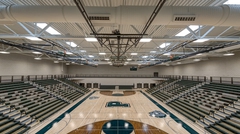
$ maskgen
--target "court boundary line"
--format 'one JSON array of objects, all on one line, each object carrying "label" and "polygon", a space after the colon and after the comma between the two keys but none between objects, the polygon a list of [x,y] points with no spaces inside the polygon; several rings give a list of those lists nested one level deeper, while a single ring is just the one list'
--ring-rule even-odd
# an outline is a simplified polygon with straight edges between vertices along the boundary
[{"label": "court boundary line", "polygon": [[69,113],[71,112],[81,104],[94,93],[97,91],[94,91],[82,99],[74,105],[67,110],[52,121],[49,123],[47,125],[37,132],[35,133],[37,134],[41,134],[45,133],[52,128],[53,124],[62,120],[65,116],[65,114]]},{"label": "court boundary line", "polygon": [[181,123],[183,128],[189,132],[189,133],[194,134],[200,134],[197,132],[192,128],[184,122],[181,120],[176,116],[172,113],[157,102],[150,97],[145,93],[141,91],[140,91],[143,95],[147,97],[151,102],[152,100],[152,104],[153,103],[166,113],[168,113],[172,119],[178,123]]}]

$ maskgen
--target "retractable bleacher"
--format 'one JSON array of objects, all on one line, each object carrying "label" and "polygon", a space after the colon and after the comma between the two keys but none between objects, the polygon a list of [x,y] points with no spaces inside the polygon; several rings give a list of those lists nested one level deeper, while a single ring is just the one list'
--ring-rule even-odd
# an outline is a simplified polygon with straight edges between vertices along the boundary
[{"label": "retractable bleacher", "polygon": [[78,99],[84,95],[87,90],[83,91],[72,87],[60,81],[52,79],[48,79],[46,80],[36,80],[27,82],[23,82],[1,83],[0,86],[0,133],[5,133],[9,134],[16,133],[23,133],[29,130],[30,128],[43,121],[52,115],[59,111],[65,107],[70,103]]},{"label": "retractable bleacher", "polygon": [[[240,85],[223,84],[215,83],[201,84],[201,82],[181,80],[165,88],[158,91],[153,92],[152,95],[161,101],[165,102],[169,106],[192,121],[195,122],[203,127],[211,133],[216,134],[222,134],[220,133],[229,134],[233,134],[240,133]],[[172,97],[177,95],[182,94],[178,97],[174,98]],[[191,90],[188,89],[192,87],[196,87]],[[170,97],[172,100],[168,101]]]},{"label": "retractable bleacher", "polygon": [[33,86],[28,83],[20,82],[15,82],[11,83],[4,83],[0,84],[0,99],[1,97],[0,113],[1,117],[0,118],[0,133],[23,133],[27,131],[34,124],[29,116],[22,113],[25,109],[29,108],[29,109],[37,105],[41,105],[42,100],[44,96],[42,91],[38,90],[37,88]]},{"label": "retractable bleacher", "polygon": [[59,96],[70,102],[74,101],[78,99],[84,95],[85,93],[86,92],[82,92],[75,88],[73,88],[70,86],[57,80],[51,79],[46,79],[48,80],[44,80],[32,81],[35,83],[39,85],[45,89],[49,91],[54,95]]},{"label": "retractable bleacher", "polygon": [[170,83],[163,88],[159,89],[154,89],[156,90],[151,92],[151,93],[154,97],[163,102],[166,102],[174,98],[175,97],[176,97],[182,93],[183,93],[187,91],[193,87],[195,87],[200,84],[201,84],[201,82],[195,81],[184,80],[181,80],[177,81],[173,82],[175,83]]}]

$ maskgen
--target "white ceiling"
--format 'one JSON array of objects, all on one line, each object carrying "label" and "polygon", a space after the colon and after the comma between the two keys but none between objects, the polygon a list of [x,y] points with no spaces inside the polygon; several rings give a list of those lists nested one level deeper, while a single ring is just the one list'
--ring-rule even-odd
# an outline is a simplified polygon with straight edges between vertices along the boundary
[{"label": "white ceiling", "polygon": [[[48,24],[52,24],[50,26],[62,34],[59,36],[54,36],[46,32],[43,32],[40,37],[52,40],[62,45],[72,52],[82,57],[86,58],[89,63],[100,64],[109,64],[103,59],[109,58],[112,54],[105,48],[100,46],[98,42],[88,42],[83,38],[90,35],[91,31],[87,24],[88,23],[59,22],[47,23]],[[176,37],[175,35],[187,27],[187,25],[155,25],[150,26],[147,32],[148,35],[151,35],[152,41],[148,43],[140,43],[135,47],[131,49],[126,53],[125,57],[132,59],[128,64],[141,64],[146,63],[146,64],[158,62],[163,59],[167,59],[170,57],[162,55],[162,54],[174,46],[188,40],[197,38],[191,34],[190,34],[185,37]],[[238,27],[224,26],[207,26],[203,25],[200,31],[196,32],[197,37],[201,37],[205,34],[204,38],[209,38],[213,39],[204,43],[190,43],[187,47],[178,49],[173,51],[171,55],[182,55],[198,51],[198,48],[188,48],[191,46],[198,46],[213,45],[234,40],[234,41],[238,40],[240,31]],[[23,37],[26,36],[33,36],[42,30],[35,26],[33,22],[15,22],[9,25],[0,23],[0,38],[5,39],[19,43],[33,43],[48,44],[42,40],[41,42],[31,41]],[[155,6],[158,2],[158,0],[83,0],[84,5],[87,7],[98,7],[102,8],[106,7],[135,6],[144,7],[151,6]],[[59,6],[59,5],[66,6],[75,6],[73,0],[0,0],[0,5],[4,6],[15,5],[28,5],[41,6],[43,5],[48,6],[52,5]],[[223,5],[228,0],[167,0],[164,6],[219,6]],[[143,29],[144,25],[136,25],[133,21],[132,24],[112,25],[100,25],[102,26],[95,25],[95,29],[101,33],[111,33],[112,30],[119,29],[121,33],[131,33],[136,34]],[[0,50],[6,50],[12,53],[22,53],[36,57],[31,51],[17,49],[9,46],[1,45]],[[66,41],[72,41],[79,46],[74,48],[66,44]],[[167,42],[172,44],[165,48],[159,48],[159,45]],[[42,54],[42,58],[53,60],[57,59]],[[46,47],[42,47],[50,50],[61,51],[58,48]],[[137,52],[138,56],[130,56],[131,52]],[[104,52],[108,55],[99,55],[99,52]],[[95,58],[89,58],[88,55],[93,55]],[[80,52],[80,50],[86,50],[86,52]],[[156,51],[156,53],[150,53],[150,51]],[[142,56],[148,56],[148,58],[142,58]],[[79,16],[81,16],[79,11]],[[156,59],[152,60],[149,59]]]}]

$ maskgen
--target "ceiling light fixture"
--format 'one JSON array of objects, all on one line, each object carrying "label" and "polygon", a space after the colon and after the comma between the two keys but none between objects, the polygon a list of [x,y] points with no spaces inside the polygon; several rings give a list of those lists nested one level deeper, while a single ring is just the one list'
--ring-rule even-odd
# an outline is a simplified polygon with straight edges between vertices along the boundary
[{"label": "ceiling light fixture", "polygon": [[210,39],[199,39],[195,41],[192,42],[199,43],[200,43],[208,41]]},{"label": "ceiling light fixture", "polygon": [[91,55],[88,55],[88,57],[93,58],[95,56]]},{"label": "ceiling light fixture", "polygon": [[[174,36],[185,36],[189,34],[190,33],[188,29],[186,28],[180,32],[176,35]],[[199,27],[199,25],[190,25],[189,28],[193,31],[197,30]],[[200,27],[201,27],[201,26],[200,25]]]},{"label": "ceiling light fixture", "polygon": [[80,50],[80,52],[84,52],[83,53],[87,51],[85,50]]},{"label": "ceiling light fixture", "polygon": [[43,54],[41,52],[33,51],[35,52],[31,52],[34,54]]},{"label": "ceiling light fixture", "polygon": [[37,37],[24,37],[26,38],[33,41],[43,41]]},{"label": "ceiling light fixture", "polygon": [[155,59],[151,59],[149,60],[155,61]]},{"label": "ceiling light fixture", "polygon": [[43,58],[35,57],[37,58],[33,58],[36,60],[41,60]]},{"label": "ceiling light fixture", "polygon": [[150,38],[144,38],[140,39],[140,42],[151,42],[152,39]]},{"label": "ceiling light fixture", "polygon": [[74,54],[71,52],[66,52],[66,54],[70,55]]},{"label": "ceiling light fixture", "polygon": [[66,65],[70,65],[70,63],[66,63]]},{"label": "ceiling light fixture", "polygon": [[100,53],[98,54],[100,55],[106,55],[106,53],[102,52]]},{"label": "ceiling light fixture", "polygon": [[225,53],[224,56],[233,56],[235,54],[233,53]]},{"label": "ceiling light fixture", "polygon": [[160,48],[164,48],[170,45],[172,43],[164,43],[159,46]]},{"label": "ceiling light fixture", "polygon": [[10,52],[4,51],[0,51],[1,54],[10,54]]},{"label": "ceiling light fixture", "polygon": [[97,42],[98,41],[97,38],[85,38],[86,41],[91,42]]},{"label": "ceiling light fixture", "polygon": [[240,1],[238,0],[228,0],[228,1],[223,4],[227,4],[238,5],[240,4]]},{"label": "ceiling light fixture", "polygon": [[73,42],[66,42],[66,44],[70,45],[72,47],[76,47],[78,45]]},{"label": "ceiling light fixture", "polygon": [[192,61],[200,61],[200,59],[195,59]]},{"label": "ceiling light fixture", "polygon": [[47,25],[47,23],[36,23],[37,26],[42,29],[46,27]]},{"label": "ceiling light fixture", "polygon": [[[53,35],[61,35],[61,33],[60,33],[53,28],[52,27],[48,27],[46,30],[47,32]],[[42,29],[43,29],[48,25],[45,23],[37,23],[37,26]]]},{"label": "ceiling light fixture", "polygon": [[54,63],[59,63],[59,61],[54,61]]},{"label": "ceiling light fixture", "polygon": [[61,33],[60,33],[53,28],[51,27],[49,27],[46,31],[51,34],[54,35],[61,35]]},{"label": "ceiling light fixture", "polygon": [[131,55],[138,55],[138,53],[131,53]]},{"label": "ceiling light fixture", "polygon": [[104,60],[109,61],[109,59],[107,58]]},{"label": "ceiling light fixture", "polygon": [[163,55],[164,55],[168,56],[172,54],[168,53],[164,53]]},{"label": "ceiling light fixture", "polygon": [[131,61],[133,59],[127,59],[127,61]]},{"label": "ceiling light fixture", "polygon": [[142,56],[142,58],[148,58],[148,56]]},{"label": "ceiling light fixture", "polygon": [[150,53],[156,53],[156,51],[150,51]]}]

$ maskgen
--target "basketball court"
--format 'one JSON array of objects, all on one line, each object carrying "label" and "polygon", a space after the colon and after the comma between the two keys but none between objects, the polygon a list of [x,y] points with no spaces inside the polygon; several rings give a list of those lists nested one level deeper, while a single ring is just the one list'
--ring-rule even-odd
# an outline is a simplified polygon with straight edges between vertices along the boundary
[{"label": "basketball court", "polygon": [[[49,120],[44,122],[40,125],[33,129],[28,133],[36,133],[43,132],[44,129],[47,134],[67,134],[65,133],[73,134],[82,132],[83,133],[90,133],[94,134],[101,133],[101,134],[108,133],[127,133],[131,132],[131,134],[154,133],[158,134],[162,133],[163,134],[167,133],[172,134],[176,133],[179,134],[186,134],[191,132],[182,127],[182,124],[177,122],[169,116],[169,114],[164,112],[139,91],[130,91],[131,95],[126,92],[124,93],[128,96],[111,96],[103,91],[96,91],[88,97],[89,94],[84,96],[75,102],[76,103],[82,99],[87,96],[86,100],[69,113],[66,113],[67,109],[72,107],[67,107],[60,112],[51,117]],[[197,126],[192,125],[190,121],[180,115],[177,117],[187,124],[197,132],[200,133],[204,133],[204,131]],[[167,115],[165,116],[167,117],[159,118],[149,115],[149,113],[156,110],[157,110]],[[122,123],[120,123],[115,127],[110,124],[114,124],[114,122],[125,122],[125,125],[122,127],[118,125]],[[160,105],[164,105],[164,107],[176,115],[179,115],[172,110],[168,107],[160,102],[156,100]],[[65,114],[64,118],[62,118],[58,123],[55,118],[61,114]],[[108,108],[107,104],[111,102],[116,102]],[[51,122],[55,122],[48,128],[45,126]],[[122,104],[118,106],[113,106],[117,102]],[[130,105],[127,107],[121,105],[129,104]],[[124,91],[116,91],[119,94]],[[111,128],[114,131],[106,131]],[[113,95],[115,91],[110,91]]]}]

